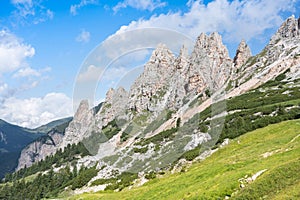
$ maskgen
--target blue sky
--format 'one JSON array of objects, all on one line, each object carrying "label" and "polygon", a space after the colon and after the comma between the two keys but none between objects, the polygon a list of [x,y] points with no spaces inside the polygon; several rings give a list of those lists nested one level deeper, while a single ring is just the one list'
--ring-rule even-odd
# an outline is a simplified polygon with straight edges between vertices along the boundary
[{"label": "blue sky", "polygon": [[[210,33],[215,31],[220,32],[232,58],[241,39],[245,39],[251,48],[253,54],[257,53],[264,47],[283,21],[293,14],[299,18],[300,5],[299,0],[262,0],[234,1],[224,0],[203,1],[183,0],[179,1],[163,0],[72,0],[67,1],[47,0],[2,0],[0,7],[0,118],[22,126],[34,127],[58,118],[73,115],[73,92],[78,72],[83,70],[82,65],[84,61],[95,48],[108,38],[116,35],[143,28],[159,28],[177,31],[194,41],[201,32]],[[102,87],[96,96],[98,102],[103,98],[107,87],[114,86],[114,78],[119,78],[131,69],[125,68],[117,68],[106,75],[106,85]],[[143,54],[144,58],[135,64],[142,65],[147,57]],[[87,68],[84,70],[91,70],[95,68]]]}]

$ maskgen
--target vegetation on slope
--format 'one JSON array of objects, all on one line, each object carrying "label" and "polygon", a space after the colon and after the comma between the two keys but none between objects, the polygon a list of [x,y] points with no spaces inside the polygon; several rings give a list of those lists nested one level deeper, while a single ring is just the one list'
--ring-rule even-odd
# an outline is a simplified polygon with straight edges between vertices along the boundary
[{"label": "vegetation on slope", "polygon": [[[300,120],[294,120],[272,125],[262,128],[241,136],[231,141],[229,145],[222,148],[202,162],[195,164],[184,173],[170,174],[158,179],[158,178],[152,180],[140,187],[129,190],[124,190],[120,192],[102,192],[91,194],[84,194],[72,197],[69,199],[169,199],[224,199],[226,195],[234,199],[252,199],[249,194],[266,199],[274,199],[285,196],[287,191],[291,189],[291,194],[288,194],[289,199],[297,199],[300,194],[299,190],[296,189],[300,181],[299,167],[300,137]],[[266,172],[261,175],[252,183],[246,184],[245,188],[241,189],[239,180],[247,176],[249,177],[266,168]]]},{"label": "vegetation on slope", "polygon": [[219,102],[209,107],[199,114],[197,114],[186,124],[192,124],[196,125],[195,122],[198,122],[198,127],[201,132],[208,132],[212,134],[212,130],[208,130],[209,127],[213,120],[215,120],[214,124],[221,119],[216,118],[212,120],[212,117],[224,112],[224,108],[222,106],[226,105],[226,110],[228,113],[225,118],[224,125],[219,136],[218,143],[222,143],[226,137],[232,139],[255,129],[264,127],[270,124],[278,123],[282,121],[300,118],[300,88],[299,86],[300,80],[296,80],[293,82],[283,82],[280,74],[275,80],[270,81],[258,88],[241,95],[228,100],[225,102]]},{"label": "vegetation on slope", "polygon": [[24,199],[39,199],[56,197],[60,193],[66,189],[70,189],[75,190],[73,189],[79,188],[83,186],[89,182],[91,178],[97,175],[96,167],[88,168],[82,167],[79,171],[75,170],[71,171],[69,166],[65,166],[67,167],[61,168],[58,172],[54,172],[52,169],[44,173],[40,173],[31,181],[27,181],[27,182],[23,179],[17,181],[13,181],[12,183],[0,186],[0,199],[17,199],[15,200]]},{"label": "vegetation on slope", "polygon": [[36,173],[51,169],[54,165],[55,167],[59,167],[67,162],[73,162],[80,156],[85,157],[83,156],[90,155],[88,151],[82,143],[77,143],[79,144],[68,145],[63,152],[60,148],[56,153],[56,154],[48,156],[43,160],[39,162],[35,163],[30,167],[26,168],[24,168],[14,173],[10,174],[6,174],[5,178],[5,182],[7,182],[16,181],[20,179]]}]

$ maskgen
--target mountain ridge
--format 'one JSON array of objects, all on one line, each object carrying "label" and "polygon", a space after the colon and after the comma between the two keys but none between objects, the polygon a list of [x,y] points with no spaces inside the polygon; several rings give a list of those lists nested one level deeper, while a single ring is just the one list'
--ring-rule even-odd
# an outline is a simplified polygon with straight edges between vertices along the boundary
[{"label": "mountain ridge", "polygon": [[[182,123],[187,122],[191,117],[207,108],[213,102],[218,102],[217,96],[209,97],[211,92],[217,94],[217,90],[224,92],[226,83],[232,87],[221,99],[228,98],[241,94],[268,81],[288,69],[292,65],[298,67],[300,61],[290,56],[293,52],[299,52],[299,46],[282,59],[277,55],[281,52],[286,52],[284,48],[289,48],[291,38],[299,40],[299,29],[297,21],[294,16],[290,16],[282,25],[271,39],[269,44],[260,54],[251,57],[251,51],[245,41],[241,41],[233,61],[229,56],[228,51],[222,42],[221,36],[215,32],[208,35],[202,33],[196,40],[194,49],[190,55],[187,55],[186,48],[182,48],[177,59],[167,47],[161,44],[153,52],[148,63],[146,63],[144,72],[137,79],[133,84],[128,92],[122,88],[108,90],[105,101],[99,112],[94,115],[89,108],[88,102],[83,101],[80,105],[69,128],[66,129],[66,134],[59,147],[62,148],[68,144],[77,143],[83,139],[90,136],[93,131],[101,130],[105,126],[114,119],[127,121],[127,129],[123,129],[123,133],[120,133],[111,148],[116,148],[120,142],[120,138],[124,132],[126,135],[138,135],[136,131],[127,131],[128,127],[137,127],[140,129],[145,129],[134,120],[142,117],[146,120],[143,124],[149,124],[164,111],[177,112],[173,117],[162,124],[149,135],[153,136],[166,129],[174,127],[178,118],[181,118]],[[195,99],[198,94],[204,103],[195,108],[191,109],[184,107],[190,102]],[[253,73],[257,68],[261,68],[261,72],[256,73],[259,78],[253,77]],[[269,65],[265,62],[271,57],[273,63]],[[275,54],[266,53],[275,51]],[[278,39],[280,43],[275,43]],[[286,47],[282,48],[285,43]]]},{"label": "mountain ridge", "polygon": [[[233,138],[238,136],[228,134],[224,136],[224,130],[232,130],[227,126],[239,124],[246,126],[245,121],[252,123],[249,118],[243,118],[244,109],[251,113],[251,117],[255,120],[260,116],[262,120],[257,122],[257,127],[276,121],[268,118],[280,115],[284,120],[297,117],[298,105],[287,106],[279,105],[279,97],[291,98],[291,102],[298,99],[297,87],[300,77],[300,23],[300,19],[291,16],[283,23],[267,45],[259,54],[252,56],[251,51],[245,41],[241,41],[237,49],[235,58],[231,59],[219,33],[201,34],[196,40],[193,52],[189,56],[185,47],[181,47],[180,54],[176,57],[165,45],[161,44],[154,50],[150,59],[145,65],[144,71],[136,80],[128,92],[124,88],[110,89],[107,93],[106,98],[98,112],[89,108],[88,101],[82,100],[74,117],[66,129],[65,134],[57,140],[55,145],[51,145],[51,154],[70,145],[82,142],[92,155],[81,157],[76,161],[76,168],[95,166],[99,171],[97,175],[90,180],[89,184],[98,179],[109,179],[126,172],[143,173],[155,172],[168,168],[180,159],[194,157],[194,152],[208,155],[211,150],[224,141],[228,135]],[[247,95],[257,95],[258,99],[270,97],[268,106],[272,108],[264,108],[265,112],[255,112],[256,107],[246,107]],[[235,96],[243,99],[241,106],[234,109],[231,101],[235,103]],[[27,160],[18,169],[34,163]],[[271,90],[282,91],[279,95]],[[36,153],[46,156],[42,151]],[[235,133],[243,135],[244,131]],[[277,84],[272,88],[272,82]],[[292,112],[291,116],[287,115],[288,112]],[[27,154],[36,150],[29,150]],[[266,96],[261,91],[266,91]],[[237,124],[230,124],[232,121]],[[230,104],[225,104],[230,100]]]}]

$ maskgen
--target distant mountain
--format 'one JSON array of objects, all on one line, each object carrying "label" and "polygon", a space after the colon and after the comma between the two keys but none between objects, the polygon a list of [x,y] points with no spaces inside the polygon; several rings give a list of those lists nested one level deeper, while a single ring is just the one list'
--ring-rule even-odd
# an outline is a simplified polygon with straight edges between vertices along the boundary
[{"label": "distant mountain", "polygon": [[18,163],[18,159],[22,150],[29,144],[38,139],[46,136],[48,132],[55,128],[59,129],[59,126],[68,122],[73,118],[63,118],[65,119],[56,120],[45,125],[43,125],[35,129],[30,129],[11,124],[5,121],[0,119],[0,178],[3,178],[6,173],[13,172],[16,167]]},{"label": "distant mountain", "polygon": [[36,131],[42,130],[47,132],[46,134],[27,145],[22,151],[19,157],[17,170],[26,167],[24,166],[29,167],[34,163],[40,161],[44,159],[48,156],[56,152],[56,148],[59,143],[61,142],[65,132],[65,130],[69,125],[72,119],[72,117],[68,118],[66,118],[54,121],[40,127],[35,130]]},{"label": "distant mountain", "polygon": [[59,119],[48,123],[39,127],[35,129],[34,130],[34,131],[39,132],[47,133],[51,130],[59,125],[63,124],[72,120],[72,117],[68,117],[68,118]]},{"label": "distant mountain", "polygon": [[32,130],[17,126],[18,125],[13,125],[3,120],[0,120],[0,178],[3,178],[4,174],[8,172],[12,172],[16,166],[18,157],[22,149],[27,145],[36,139],[45,134],[41,132],[36,132]]}]

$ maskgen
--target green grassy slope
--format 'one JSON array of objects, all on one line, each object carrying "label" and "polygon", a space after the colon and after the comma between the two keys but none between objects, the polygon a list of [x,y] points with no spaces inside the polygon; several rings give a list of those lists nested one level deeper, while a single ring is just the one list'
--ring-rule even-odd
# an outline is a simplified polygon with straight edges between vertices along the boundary
[{"label": "green grassy slope", "polygon": [[[300,120],[294,120],[292,121],[287,121],[250,132],[231,141],[229,145],[224,147],[202,162],[194,164],[184,173],[179,173],[170,175],[166,175],[162,178],[157,178],[140,187],[119,192],[102,192],[91,194],[84,194],[71,197],[69,199],[150,199],[224,199],[226,195],[233,197],[230,199],[256,199],[260,197],[264,197],[264,199],[298,199],[300,195]],[[240,189],[239,179],[245,177],[246,175],[251,176],[264,169],[268,169],[253,182]],[[268,158],[262,155],[269,153]]]}]

